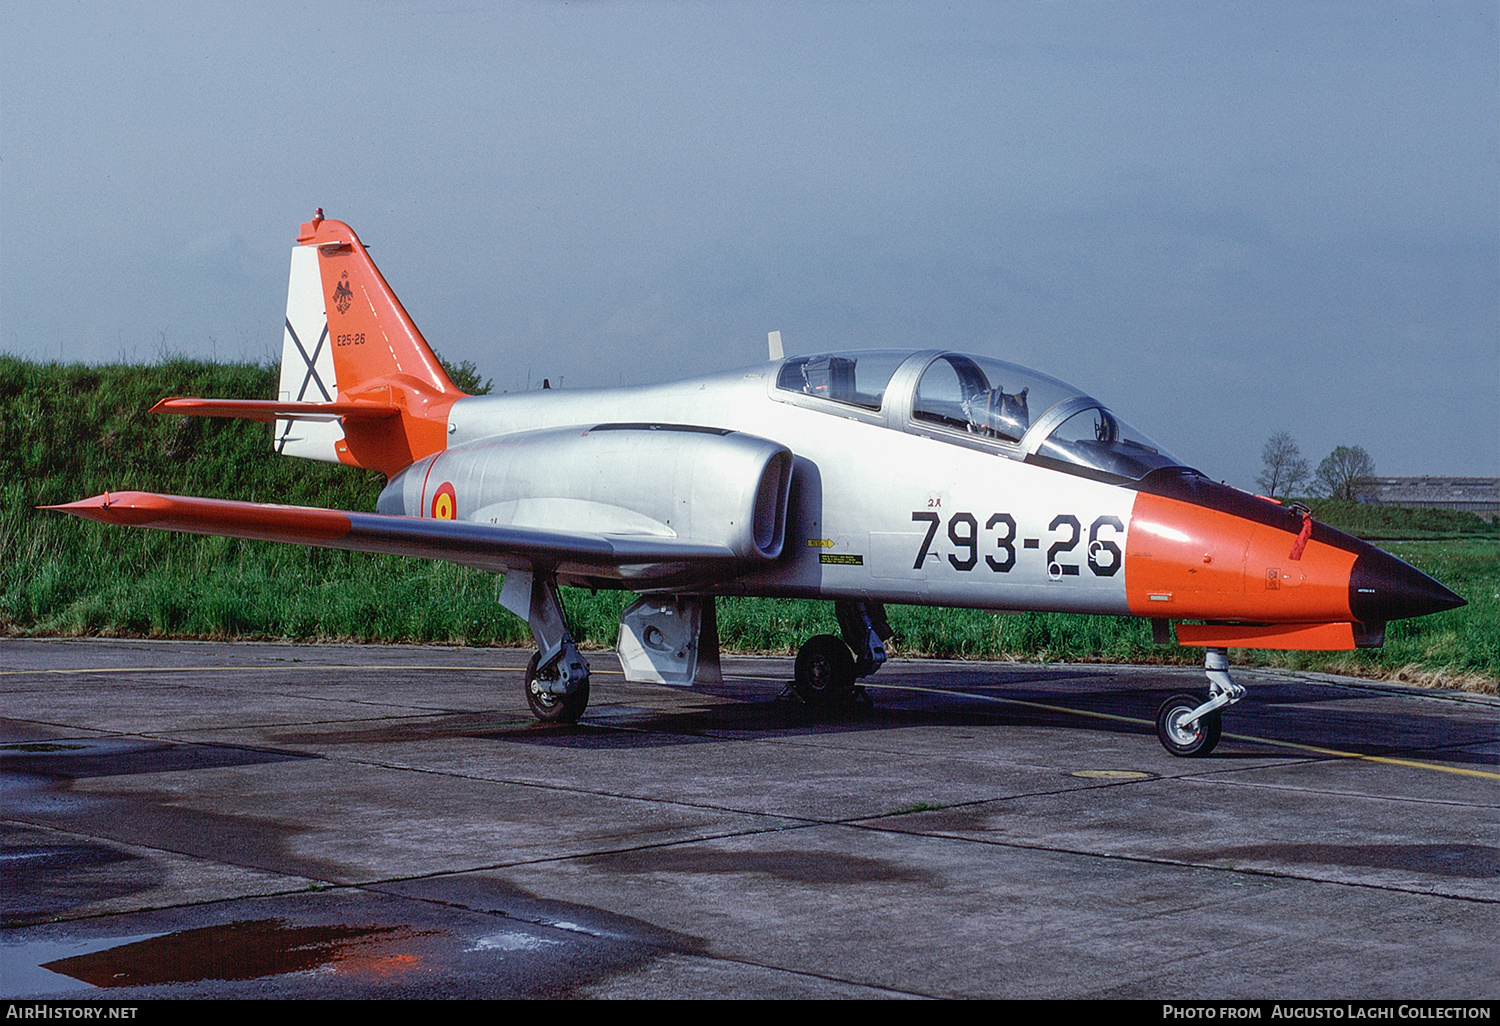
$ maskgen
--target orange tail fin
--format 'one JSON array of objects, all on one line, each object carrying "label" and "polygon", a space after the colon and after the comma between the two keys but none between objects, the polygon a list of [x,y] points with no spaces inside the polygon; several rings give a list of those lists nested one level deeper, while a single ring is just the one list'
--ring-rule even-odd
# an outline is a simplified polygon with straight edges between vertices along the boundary
[{"label": "orange tail fin", "polygon": [[[337,402],[378,404],[398,408],[400,418],[346,417],[342,423],[342,436],[332,443],[339,461],[392,475],[420,458],[445,448],[449,409],[464,394],[454,385],[351,228],[342,222],[322,219],[321,211],[311,222],[303,223],[297,240],[303,253],[294,249],[291,293],[298,292],[301,277],[303,296],[289,294],[289,333],[295,300],[310,311],[320,306],[326,320],[326,338],[317,342],[331,352]],[[316,251],[317,276],[298,274],[299,262],[305,267],[307,250]],[[313,377],[316,358],[309,358],[311,338],[304,347],[309,377]],[[283,398],[316,402],[324,398],[320,395],[288,395]],[[287,360],[284,354],[282,389],[287,392]],[[320,283],[322,294],[315,299],[307,292]]]}]

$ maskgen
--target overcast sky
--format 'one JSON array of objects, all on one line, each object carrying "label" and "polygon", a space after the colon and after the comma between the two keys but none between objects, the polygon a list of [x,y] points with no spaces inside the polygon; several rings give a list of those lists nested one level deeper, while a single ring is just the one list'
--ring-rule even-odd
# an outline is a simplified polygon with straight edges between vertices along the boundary
[{"label": "overcast sky", "polygon": [[1206,474],[1252,488],[1266,437],[1287,429],[1314,464],[1339,443],[1365,446],[1381,474],[1500,474],[1500,33],[1495,3],[539,3],[139,4],[0,1],[0,350],[36,359],[150,361],[163,352],[262,360],[279,355],[290,246],[316,206],[354,227],[432,345],[450,360],[472,360],[501,387],[626,385],[764,361],[766,331],[781,329],[789,353],[864,347],[944,347],[1009,358],[1078,384]]}]

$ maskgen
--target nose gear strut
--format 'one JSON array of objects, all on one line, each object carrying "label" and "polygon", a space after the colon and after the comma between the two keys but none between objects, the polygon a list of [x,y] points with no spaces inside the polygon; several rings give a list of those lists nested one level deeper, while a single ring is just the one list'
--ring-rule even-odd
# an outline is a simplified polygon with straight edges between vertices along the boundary
[{"label": "nose gear strut", "polygon": [[1232,680],[1228,671],[1227,649],[1221,648],[1207,648],[1205,660],[1205,673],[1209,681],[1208,696],[1180,694],[1171,697],[1159,708],[1156,721],[1158,736],[1164,747],[1173,754],[1182,757],[1202,757],[1211,753],[1221,737],[1221,709],[1238,701],[1246,694],[1245,688]]}]

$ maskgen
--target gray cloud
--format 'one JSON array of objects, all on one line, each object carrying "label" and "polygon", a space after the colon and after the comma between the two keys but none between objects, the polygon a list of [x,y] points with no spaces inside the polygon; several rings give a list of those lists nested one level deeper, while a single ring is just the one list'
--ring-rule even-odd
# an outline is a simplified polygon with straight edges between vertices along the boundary
[{"label": "gray cloud", "polygon": [[159,349],[257,359],[277,350],[287,259],[297,223],[319,206],[356,227],[431,343],[511,387],[545,375],[586,386],[705,371],[763,359],[765,331],[780,328],[793,351],[839,346],[949,346],[1011,357],[1086,386],[1205,472],[1250,486],[1265,436],[1289,429],[1314,461],[1337,444],[1364,444],[1383,473],[1496,473],[1500,458],[1500,112],[1496,84],[1500,38],[1493,4],[1143,5],[1121,4],[366,4],[341,7],[9,3],[0,48],[0,348],[41,359],[151,359]]}]

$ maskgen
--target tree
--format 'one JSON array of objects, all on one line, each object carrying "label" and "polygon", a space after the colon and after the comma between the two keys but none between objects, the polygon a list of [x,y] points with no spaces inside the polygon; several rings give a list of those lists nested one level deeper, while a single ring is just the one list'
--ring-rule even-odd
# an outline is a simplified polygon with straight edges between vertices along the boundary
[{"label": "tree", "polygon": [[1310,471],[1308,461],[1301,457],[1298,445],[1288,432],[1282,431],[1272,435],[1265,445],[1262,453],[1263,471],[1256,479],[1256,483],[1263,489],[1265,495],[1273,497],[1279,492],[1284,495],[1289,495],[1308,479]]},{"label": "tree", "polygon": [[1373,476],[1375,471],[1373,460],[1362,447],[1339,446],[1319,464],[1316,474],[1315,486],[1320,493],[1330,498],[1355,501],[1357,488],[1363,480]]},{"label": "tree", "polygon": [[493,379],[484,379],[481,383],[481,376],[476,365],[472,361],[465,360],[455,365],[446,360],[442,355],[435,353],[440,364],[452,382],[462,391],[469,395],[481,395],[490,393],[493,386]]}]

